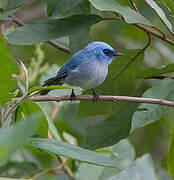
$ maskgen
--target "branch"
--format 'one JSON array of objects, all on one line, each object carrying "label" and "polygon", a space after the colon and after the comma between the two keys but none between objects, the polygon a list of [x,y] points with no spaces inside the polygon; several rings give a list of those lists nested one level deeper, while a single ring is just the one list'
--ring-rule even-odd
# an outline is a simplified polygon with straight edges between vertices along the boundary
[{"label": "branch", "polygon": [[148,33],[153,35],[166,42],[174,46],[174,41],[173,41],[168,38],[163,36],[163,35],[156,32],[140,24],[136,24],[134,25],[141,29],[147,32]]},{"label": "branch", "polygon": [[[158,31],[159,32],[161,33],[159,34],[152,30],[140,24],[133,24],[144,31],[146,31],[148,33],[153,35],[166,42],[174,46],[174,41],[171,40],[167,38],[165,34],[159,29],[153,26],[151,27],[154,29]],[[138,7],[137,9],[135,2],[134,4],[133,0],[129,0],[129,1],[136,12],[139,13]],[[173,32],[172,35],[174,35]],[[171,33],[170,30],[169,32]]]},{"label": "branch", "polygon": [[50,168],[52,169],[48,169],[41,171],[35,175],[33,176],[31,180],[35,180],[39,178],[41,176],[48,173],[52,173],[60,175],[64,174],[64,171],[56,171],[59,169],[55,168]]},{"label": "branch", "polygon": [[48,43],[54,47],[63,51],[69,54],[70,52],[69,48],[66,47],[60,44],[59,44],[52,40],[48,41]]},{"label": "branch", "polygon": [[138,8],[137,8],[135,3],[131,0],[129,0],[129,1],[134,9],[135,9],[135,10],[138,14],[139,12]]},{"label": "branch", "polygon": [[[126,96],[105,96],[101,95],[100,97],[99,95],[100,101],[123,102],[127,102],[140,103],[145,103],[154,104],[163,105],[167,106],[174,107],[174,103],[173,101],[163,100],[165,99],[149,98],[134,97]],[[29,99],[36,102],[47,101],[55,101],[59,102],[64,101],[70,101],[70,96],[38,96],[34,97],[30,97]],[[88,101],[93,101],[93,96],[89,95],[79,95],[81,96],[76,96],[76,100],[79,101],[83,101],[81,100]],[[17,98],[13,99],[15,100],[19,99]]]}]

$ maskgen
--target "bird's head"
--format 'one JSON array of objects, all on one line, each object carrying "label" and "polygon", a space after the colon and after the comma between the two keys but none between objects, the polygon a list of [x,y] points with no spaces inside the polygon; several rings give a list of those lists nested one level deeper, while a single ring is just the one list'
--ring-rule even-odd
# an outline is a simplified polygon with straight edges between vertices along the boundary
[{"label": "bird's head", "polygon": [[97,42],[93,42],[88,45],[85,49],[87,49],[88,52],[94,54],[95,54],[96,58],[100,61],[103,61],[109,64],[111,63],[113,59],[117,56],[122,56],[123,54],[118,52],[118,51],[114,49],[109,45],[107,43],[103,42],[95,41]]}]

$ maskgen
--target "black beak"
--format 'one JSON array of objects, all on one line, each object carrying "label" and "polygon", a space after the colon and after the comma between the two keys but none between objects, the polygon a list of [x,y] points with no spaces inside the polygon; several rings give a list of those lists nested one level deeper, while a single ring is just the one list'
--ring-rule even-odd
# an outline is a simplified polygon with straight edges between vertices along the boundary
[{"label": "black beak", "polygon": [[114,56],[122,56],[125,55],[116,51],[114,52]]}]

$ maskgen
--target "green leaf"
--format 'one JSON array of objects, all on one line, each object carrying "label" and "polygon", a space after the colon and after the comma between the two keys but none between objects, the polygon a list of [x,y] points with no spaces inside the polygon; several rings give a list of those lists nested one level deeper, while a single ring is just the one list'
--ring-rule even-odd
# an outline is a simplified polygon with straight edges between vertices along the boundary
[{"label": "green leaf", "polygon": [[134,159],[136,155],[135,152],[135,150],[133,146],[128,140],[124,139],[120,141],[118,141],[120,142],[108,148],[112,153],[111,158],[112,159],[116,161],[117,162],[119,162],[120,166],[124,169],[129,166]]},{"label": "green leaf", "polygon": [[[143,111],[138,111],[134,114],[132,122],[132,127],[131,131],[132,131],[138,128],[143,127],[154,122],[158,120],[168,111],[168,107],[166,106],[151,104],[147,104],[143,103],[137,108],[140,109],[146,109]],[[169,100],[173,101],[174,99],[174,80],[167,78],[163,80],[159,82],[161,83],[156,84],[149,89],[144,93],[142,97],[147,98],[155,98]]]},{"label": "green leaf", "polygon": [[146,1],[152,9],[154,9],[161,19],[168,29],[172,32],[173,31],[172,28],[172,24],[170,23],[162,9],[158,6],[156,2],[152,0],[146,0]]},{"label": "green leaf", "polygon": [[[102,167],[94,165],[83,163],[81,163],[75,175],[75,179],[78,180],[95,180],[99,179],[97,178],[99,175],[102,169]],[[110,169],[112,168],[107,168]]]},{"label": "green leaf", "polygon": [[14,14],[19,8],[15,8],[10,10],[5,10],[5,11],[0,13],[0,20],[11,20],[11,18],[7,16]]},{"label": "green leaf", "polygon": [[[86,28],[81,31],[76,33],[77,34],[71,35],[69,36],[70,46],[70,50],[71,54],[73,54],[78,51],[84,48],[88,43],[88,39],[90,28]],[[68,13],[67,11],[68,16],[71,16],[77,14],[89,14],[90,12],[90,5],[89,1],[85,0],[85,1],[69,11]]]},{"label": "green leaf", "polygon": [[170,65],[159,67],[153,68],[149,68],[144,70],[139,73],[139,78],[145,78],[153,76],[155,76],[171,72],[174,72],[174,64],[168,64]]},{"label": "green leaf", "polygon": [[56,139],[57,140],[61,141],[62,140],[61,137],[54,124],[53,121],[48,118],[47,120],[49,125],[49,132],[51,133],[52,137]]},{"label": "green leaf", "polygon": [[82,146],[86,147],[84,148],[95,149],[101,148],[115,144],[120,140],[127,137],[130,133],[131,126],[131,122],[133,114],[137,107],[137,104],[136,104],[129,103],[124,106],[123,106],[121,110],[114,114],[109,118],[103,121],[98,123],[94,128],[89,129],[86,142]]},{"label": "green leaf", "polygon": [[167,164],[168,171],[171,176],[174,176],[174,129],[173,127],[170,138],[170,143],[168,155]]},{"label": "green leaf", "polygon": [[1,86],[0,91],[0,105],[4,106],[6,103],[7,102],[11,99],[12,95],[9,93],[16,87],[17,83],[17,80],[12,78],[11,75],[13,74],[17,74],[19,72],[17,64],[15,62],[9,54],[3,37],[1,35],[0,37],[0,82]]},{"label": "green leaf", "polygon": [[82,14],[84,15],[77,15],[71,16],[67,18],[61,19],[46,19],[33,22],[30,24],[24,25],[26,26],[16,28],[14,31],[7,36],[8,40],[8,42],[12,44],[23,45],[29,45],[38,43],[44,41],[46,41],[59,38],[60,37],[73,34],[86,28],[93,24],[94,24],[102,20],[101,16],[89,14],[91,15]]},{"label": "green leaf", "polygon": [[28,173],[35,173],[39,170],[36,164],[35,164],[31,162],[23,162],[11,161],[6,164],[0,167],[0,176],[3,177],[9,177],[18,178],[28,175]]},{"label": "green leaf", "polygon": [[174,2],[171,0],[163,0],[162,2],[166,7],[170,9],[170,10],[174,15]]},{"label": "green leaf", "polygon": [[28,94],[30,94],[37,91],[45,90],[49,90],[62,89],[72,89],[72,87],[64,86],[54,85],[52,85],[48,87],[42,86],[37,86],[30,88]]},{"label": "green leaf", "polygon": [[57,15],[63,12],[69,11],[71,9],[75,7],[79,4],[83,2],[83,0],[74,0],[76,1],[68,0],[47,0],[47,11],[49,16]]},{"label": "green leaf", "polygon": [[5,10],[6,8],[7,10],[15,8],[23,5],[29,2],[31,0],[6,0],[9,2],[7,3],[6,4]]},{"label": "green leaf", "polygon": [[109,180],[128,180],[126,179],[133,180],[156,180],[155,172],[153,163],[151,158],[150,155],[146,154],[147,155],[143,155],[140,159],[139,157],[135,162],[133,162],[131,166],[126,169],[122,171],[118,174],[108,179]]},{"label": "green leaf", "polygon": [[57,154],[58,155],[74,159],[85,162],[102,166],[111,167],[115,167],[119,168],[119,167],[116,162],[112,160],[94,152],[78,147],[74,145],[52,139],[46,139],[34,138],[30,138],[30,145],[31,145],[40,149]]},{"label": "green leaf", "polygon": [[[115,80],[108,88],[108,84],[110,84],[114,77],[116,77],[122,70],[131,60],[131,59],[135,57],[138,52],[141,50],[138,49],[134,50],[130,49],[132,50],[126,50],[121,52],[125,55],[124,56],[116,57],[113,61],[111,65],[109,67],[109,72],[106,79],[100,86],[95,89],[98,95],[113,95],[111,96],[118,95],[124,95],[122,96],[128,95],[132,95],[132,91],[134,90],[137,83],[138,76],[139,72],[141,72],[144,58],[144,54],[142,54],[122,73],[120,77]],[[97,115],[98,114],[104,114],[110,115],[114,112],[118,111],[123,103],[107,102],[100,102],[96,103],[85,101],[80,101],[78,116],[80,118]],[[85,94],[91,94],[91,91],[86,91],[82,93]]]},{"label": "green leaf", "polygon": [[0,166],[2,166],[9,158],[9,157],[19,149],[23,147],[29,137],[33,134],[36,129],[37,128],[40,117],[41,117],[39,113],[38,113],[26,118],[26,120],[16,123],[16,125],[5,130],[0,132]]},{"label": "green leaf", "polygon": [[34,113],[39,112],[41,114],[39,124],[37,130],[37,135],[41,136],[42,137],[48,137],[48,124],[47,119],[44,113],[40,107],[39,105],[34,102],[30,100],[25,100],[24,102],[19,105],[15,113],[15,117],[16,121],[23,120],[24,120],[29,116]]},{"label": "green leaf", "polygon": [[[124,169],[131,165],[131,164],[135,157],[135,152],[134,148],[130,143],[128,140],[124,139],[118,143],[108,148],[112,153],[111,155],[111,159],[117,161],[115,162],[119,162],[119,165]],[[113,176],[114,176],[120,172],[120,170],[116,168],[103,168],[103,169],[99,177],[97,178],[100,180],[105,180]]]},{"label": "green leaf", "polygon": [[110,11],[120,13],[124,18],[126,22],[132,24],[136,23],[143,24],[150,26],[151,26],[151,24],[145,17],[133,10],[129,7],[124,6],[120,5],[117,1],[113,0],[89,0],[95,8],[101,11]]}]

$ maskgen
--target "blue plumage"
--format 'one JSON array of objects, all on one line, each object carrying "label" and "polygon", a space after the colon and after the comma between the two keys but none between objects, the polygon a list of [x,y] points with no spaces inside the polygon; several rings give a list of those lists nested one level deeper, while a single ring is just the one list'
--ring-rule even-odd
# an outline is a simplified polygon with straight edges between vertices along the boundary
[{"label": "blue plumage", "polygon": [[[119,53],[106,43],[104,42],[93,42],[88,45],[88,46],[74,54],[64,65],[58,72],[56,76],[47,80],[44,85],[45,86],[60,84],[66,83],[67,84],[73,86],[78,86],[84,89],[92,89],[93,93],[94,100],[99,100],[98,96],[95,92],[93,88],[94,88],[100,85],[105,79],[108,73],[108,67],[111,63],[115,56],[119,56],[123,54]],[[72,89],[71,100],[75,100],[75,95],[73,90]],[[41,91],[41,95],[47,94],[50,91],[46,90],[45,91]]]}]

